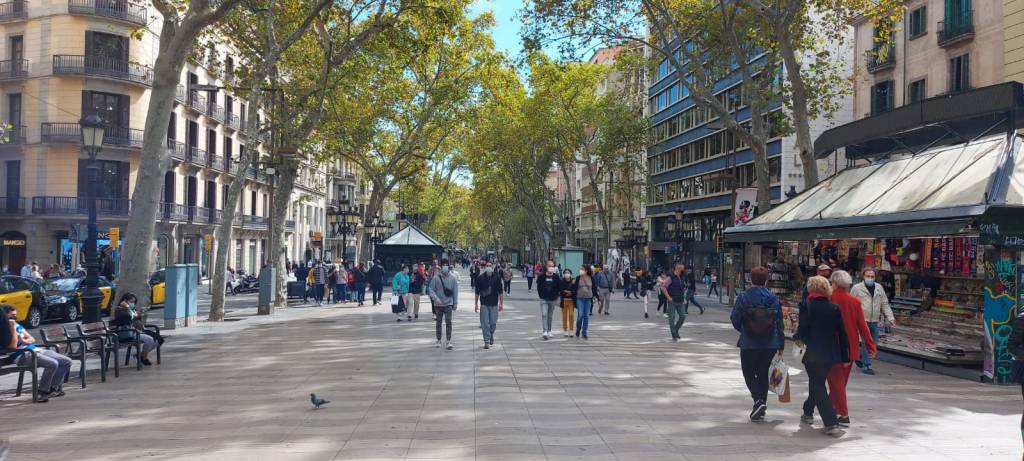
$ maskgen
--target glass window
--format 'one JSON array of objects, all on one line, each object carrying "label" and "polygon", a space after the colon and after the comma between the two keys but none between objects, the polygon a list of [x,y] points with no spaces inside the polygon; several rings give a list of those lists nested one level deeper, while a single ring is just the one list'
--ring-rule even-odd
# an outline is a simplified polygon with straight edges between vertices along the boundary
[{"label": "glass window", "polygon": [[953,93],[965,91],[970,89],[970,54],[966,54],[950,59],[949,85],[949,92]]},{"label": "glass window", "polygon": [[893,107],[893,101],[894,97],[893,92],[893,80],[889,80],[877,83],[873,86],[871,104],[871,114],[878,114],[891,110]]},{"label": "glass window", "polygon": [[910,83],[908,87],[908,103],[914,103],[919,102],[926,98],[926,79],[921,79]]},{"label": "glass window", "polygon": [[907,18],[909,39],[916,38],[924,35],[927,31],[927,21],[926,6],[922,6],[914,10],[909,13]]}]

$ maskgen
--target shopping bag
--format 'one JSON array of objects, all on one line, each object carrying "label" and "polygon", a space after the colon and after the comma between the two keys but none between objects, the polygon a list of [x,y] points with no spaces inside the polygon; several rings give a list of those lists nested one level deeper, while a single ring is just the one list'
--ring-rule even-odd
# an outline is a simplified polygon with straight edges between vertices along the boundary
[{"label": "shopping bag", "polygon": [[789,403],[791,400],[790,387],[790,383],[787,375],[784,393],[779,395],[778,399],[780,403]]},{"label": "shopping bag", "polygon": [[397,294],[392,294],[391,301],[390,303],[393,308],[399,305],[401,301],[401,296]]},{"label": "shopping bag", "polygon": [[781,396],[785,393],[787,382],[788,384],[788,367],[783,360],[783,356],[781,353],[777,353],[773,358],[769,370],[769,386],[771,391],[776,394]]},{"label": "shopping bag", "polygon": [[794,359],[798,362],[802,363],[806,350],[806,345],[802,344],[797,344],[793,349],[793,353]]}]

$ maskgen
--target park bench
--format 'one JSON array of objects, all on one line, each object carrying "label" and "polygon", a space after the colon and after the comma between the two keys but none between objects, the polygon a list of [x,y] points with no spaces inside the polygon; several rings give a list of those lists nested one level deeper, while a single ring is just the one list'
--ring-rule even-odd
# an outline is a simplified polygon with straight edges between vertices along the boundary
[{"label": "park bench", "polygon": [[[114,357],[113,361],[115,372],[115,377],[119,377],[119,365],[117,339],[115,334],[107,331],[106,325],[102,322],[94,322],[85,324],[76,324],[77,336],[85,341],[87,354],[97,354],[101,361],[101,372],[102,380],[105,381],[105,376],[106,372],[109,368],[111,353]],[[67,327],[65,326],[65,332],[67,332]]]},{"label": "park bench", "polygon": [[[0,376],[11,374],[18,373],[19,375],[15,396],[20,396],[23,390],[24,378],[26,372],[31,374],[32,382],[32,396],[34,402],[38,397],[38,370],[35,351],[29,350],[20,351],[22,350],[0,349]],[[15,364],[13,356],[14,352],[22,352],[29,354],[29,358],[21,365]]]},{"label": "park bench", "polygon": [[[86,347],[85,340],[81,338],[70,338],[64,328],[60,326],[54,327],[40,328],[40,334],[43,346],[52,346],[58,352],[72,359],[80,362],[79,376],[82,388],[86,388]],[[105,372],[101,372],[102,380],[105,381]]]}]

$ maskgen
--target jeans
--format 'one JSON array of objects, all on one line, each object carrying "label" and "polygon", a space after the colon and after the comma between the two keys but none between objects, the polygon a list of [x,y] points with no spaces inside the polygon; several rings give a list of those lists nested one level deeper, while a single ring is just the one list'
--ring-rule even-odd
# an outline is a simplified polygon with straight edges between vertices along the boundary
[{"label": "jeans", "polygon": [[[62,389],[64,382],[70,371],[72,364],[72,360],[68,357],[48,349],[35,348],[37,365],[44,370],[38,385],[41,392],[48,393],[52,391]],[[18,365],[21,365],[30,358],[30,353],[23,353],[18,359]],[[144,338],[149,336],[142,335]]]},{"label": "jeans", "polygon": [[838,425],[837,416],[826,387],[826,377],[833,364],[829,363],[804,362],[809,381],[809,391],[808,396],[803,405],[803,411],[804,415],[812,415],[816,406],[826,428]]},{"label": "jeans", "polygon": [[451,341],[452,329],[452,316],[454,308],[453,306],[433,306],[433,312],[435,316],[436,328],[436,337],[439,342],[442,337],[442,321],[445,321],[446,333],[445,337],[447,341]]},{"label": "jeans", "polygon": [[493,339],[497,324],[498,318],[498,306],[492,306],[480,305],[480,321],[483,339],[486,343],[493,343]]},{"label": "jeans", "polygon": [[365,282],[355,282],[355,288],[356,300],[361,304],[365,301]]},{"label": "jeans", "polygon": [[708,296],[711,296],[712,292],[716,294],[717,295],[721,296],[718,290],[717,286],[717,282],[711,282],[709,290]]},{"label": "jeans", "polygon": [[599,288],[600,299],[599,304],[598,313],[610,313],[610,306],[611,288],[602,288]]},{"label": "jeans", "polygon": [[573,299],[564,299],[561,304],[562,310],[562,328],[564,332],[570,332],[574,331],[574,326],[575,322],[574,318],[575,310],[575,303]]},{"label": "jeans", "polygon": [[576,335],[578,338],[581,334],[585,337],[587,336],[590,312],[592,307],[593,302],[593,298],[578,298],[576,301],[577,314],[576,327]]},{"label": "jeans", "polygon": [[830,397],[837,415],[844,416],[849,416],[848,408],[846,388],[852,368],[852,363],[837,363],[831,368],[826,377]]},{"label": "jeans", "polygon": [[695,298],[695,289],[691,288],[686,290],[686,300],[691,303],[697,306],[702,313],[705,309]]},{"label": "jeans", "polygon": [[371,284],[372,298],[373,304],[377,304],[381,301],[383,292],[383,285]]},{"label": "jeans", "polygon": [[333,302],[335,303],[342,302],[347,300],[347,285],[342,283],[343,284],[338,284],[334,287],[333,294]]},{"label": "jeans", "polygon": [[532,290],[532,285],[534,278],[535,277],[526,277],[528,284],[528,291]]},{"label": "jeans", "polygon": [[778,351],[774,349],[741,349],[740,353],[741,367],[746,385],[754,402],[767,402],[767,398],[769,390],[769,373],[771,362]]},{"label": "jeans", "polygon": [[313,284],[313,295],[318,304],[322,304],[324,298],[325,286],[324,284]]},{"label": "jeans", "polygon": [[548,334],[551,330],[553,310],[558,300],[547,301],[549,300],[540,300],[540,305],[542,325],[542,331]]},{"label": "jeans", "polygon": [[656,308],[656,311],[661,311],[666,307],[667,303],[667,299],[664,295],[659,292],[658,297],[658,304]]},{"label": "jeans", "polygon": [[[867,350],[866,345],[862,340],[860,347],[860,359],[866,369],[870,369],[872,362]],[[878,322],[867,322],[868,327],[874,342],[878,345],[879,335],[879,327]]]},{"label": "jeans", "polygon": [[504,289],[506,294],[510,294],[511,283],[511,279],[509,280],[504,281],[503,286],[504,284]]},{"label": "jeans", "polygon": [[688,312],[688,307],[687,303],[671,302],[668,305],[670,333],[673,339],[679,339],[680,335],[679,331],[684,323]]}]

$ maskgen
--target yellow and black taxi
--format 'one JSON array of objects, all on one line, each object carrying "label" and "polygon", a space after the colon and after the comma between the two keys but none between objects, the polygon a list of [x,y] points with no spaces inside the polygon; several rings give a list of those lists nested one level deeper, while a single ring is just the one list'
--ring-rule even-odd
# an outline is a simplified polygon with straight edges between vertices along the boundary
[{"label": "yellow and black taxi", "polygon": [[[68,321],[77,321],[85,310],[81,298],[82,285],[84,278],[73,278],[60,278],[48,280],[45,285],[46,295],[46,302],[51,313],[59,313],[58,316]],[[105,277],[99,276],[98,281],[98,286],[103,296],[100,306],[103,313],[109,313],[112,302],[113,286]]]},{"label": "yellow and black taxi", "polygon": [[28,328],[36,328],[46,319],[50,318],[50,312],[47,306],[45,293],[43,287],[35,280],[18,276],[9,275],[0,277],[0,304],[7,304],[15,307],[17,314],[16,320]]},{"label": "yellow and black taxi", "polygon": [[166,283],[166,273],[163,268],[152,273],[149,281],[151,289],[150,297],[151,303],[151,307],[160,306],[164,305],[165,301]]}]

